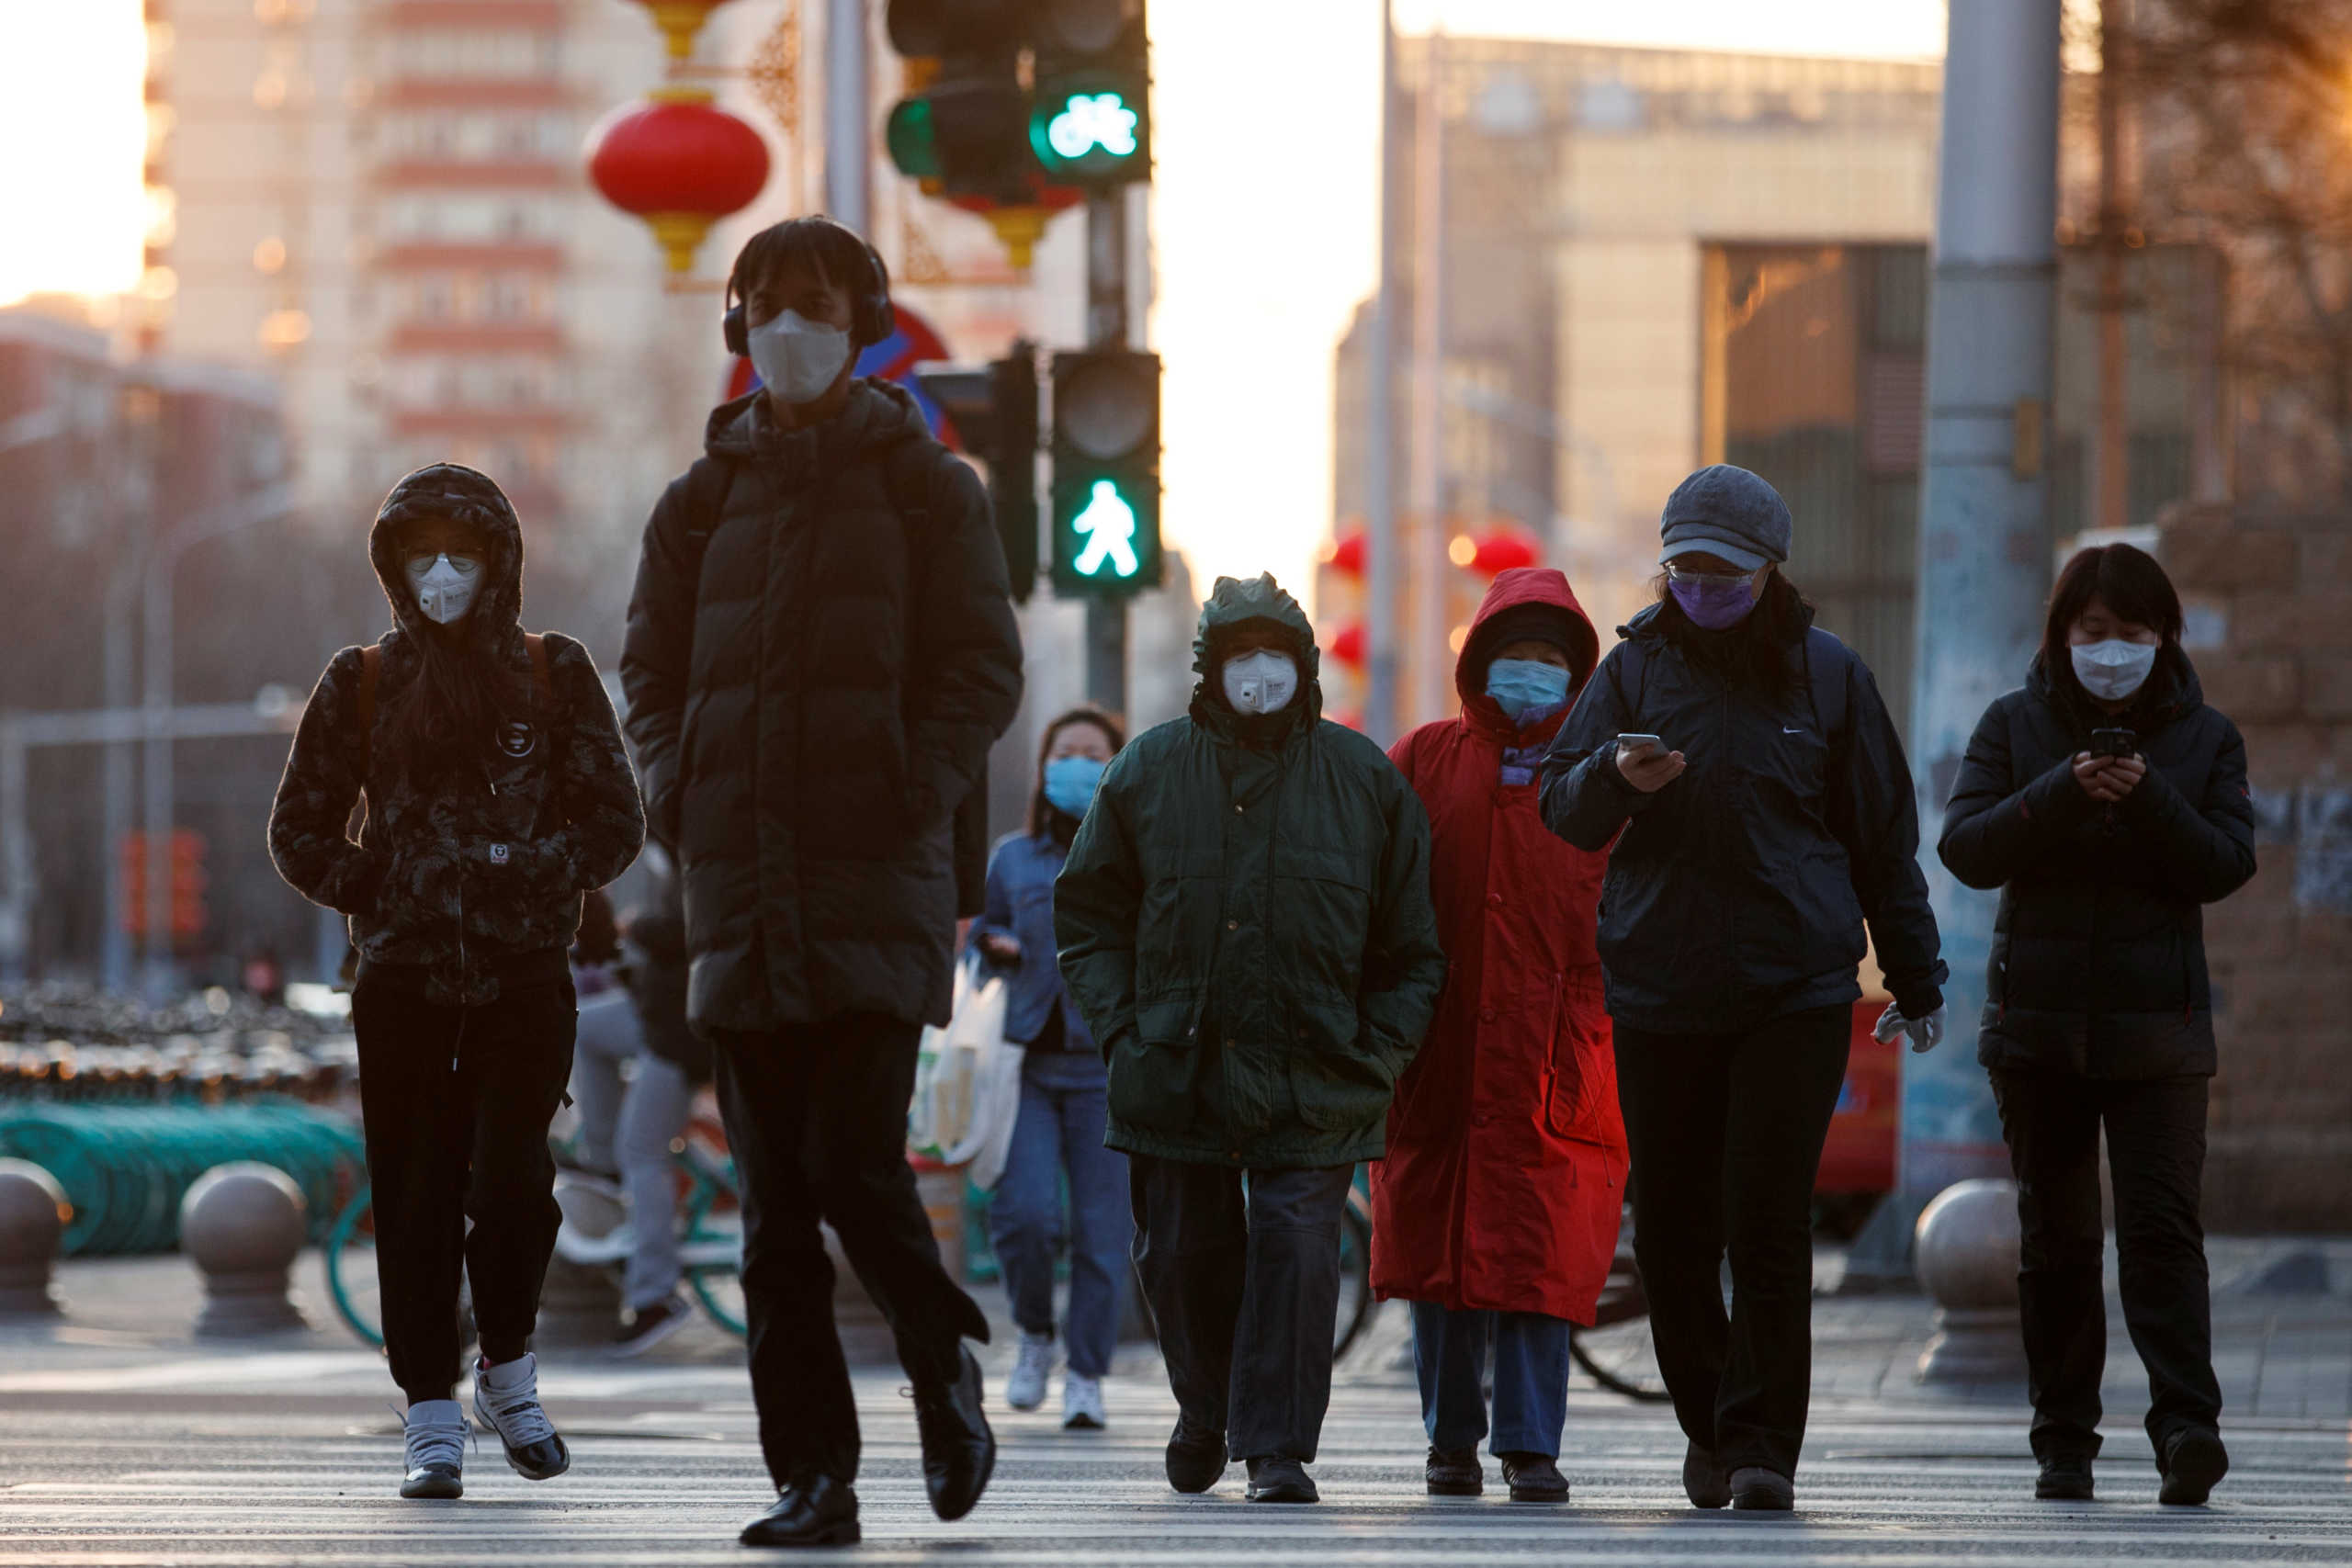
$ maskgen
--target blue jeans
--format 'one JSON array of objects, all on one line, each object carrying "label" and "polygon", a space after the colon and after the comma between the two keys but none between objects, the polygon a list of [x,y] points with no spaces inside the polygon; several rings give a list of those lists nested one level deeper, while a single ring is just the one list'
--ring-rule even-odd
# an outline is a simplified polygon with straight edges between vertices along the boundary
[{"label": "blue jeans", "polygon": [[1107,1077],[1102,1059],[1091,1053],[1039,1052],[1024,1059],[1019,1111],[1005,1169],[991,1200],[990,1234],[1017,1325],[1028,1335],[1052,1337],[1056,1260],[1064,1237],[1060,1180],[1066,1171],[1069,1179],[1071,1280],[1066,1338],[1069,1371],[1083,1377],[1103,1377],[1115,1348],[1132,1227],[1126,1156],[1103,1145],[1107,1124]]},{"label": "blue jeans", "polygon": [[1481,1374],[1490,1341],[1494,1357],[1493,1425],[1489,1453],[1535,1453],[1557,1459],[1565,1417],[1571,1325],[1565,1320],[1534,1314],[1453,1311],[1433,1303],[1411,1303],[1414,1353],[1426,1427],[1431,1446],[1450,1451],[1474,1450],[1489,1430]]}]

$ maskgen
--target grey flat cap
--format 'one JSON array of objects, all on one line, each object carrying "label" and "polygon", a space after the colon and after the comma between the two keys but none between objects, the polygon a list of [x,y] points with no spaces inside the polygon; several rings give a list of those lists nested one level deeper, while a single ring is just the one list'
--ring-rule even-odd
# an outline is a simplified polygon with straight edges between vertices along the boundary
[{"label": "grey flat cap", "polygon": [[1787,559],[1792,533],[1792,515],[1784,500],[1771,485],[1751,471],[1728,464],[1715,464],[1692,472],[1670,495],[1662,513],[1660,564],[1685,551],[1705,551],[1747,571]]}]

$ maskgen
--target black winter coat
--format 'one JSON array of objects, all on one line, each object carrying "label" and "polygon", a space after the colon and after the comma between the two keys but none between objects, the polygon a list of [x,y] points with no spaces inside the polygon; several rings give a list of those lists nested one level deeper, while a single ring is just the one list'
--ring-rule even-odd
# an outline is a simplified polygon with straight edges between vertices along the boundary
[{"label": "black winter coat", "polygon": [[[1996,699],[1972,735],[1947,810],[1938,851],[1948,869],[1968,886],[2001,889],[1977,1054],[1984,1065],[2114,1079],[2212,1074],[2217,1066],[2200,908],[2240,888],[2256,870],[2244,742],[2231,720],[2202,702],[2201,687],[2185,654],[2169,649],[2130,711],[2111,717],[2075,692],[2061,692],[2037,658],[2025,686]],[[2133,728],[2148,772],[2120,803],[2095,804],[2072,775],[2072,757],[2087,749],[2093,728]]]},{"label": "black winter coat", "polygon": [[950,817],[984,777],[989,746],[1013,718],[1022,688],[1020,639],[987,497],[975,473],[932,438],[911,397],[888,382],[859,380],[842,413],[809,429],[778,431],[759,392],[713,411],[705,446],[725,495],[716,521],[695,515],[692,473],[671,484],[648,523],[620,668],[653,831],[679,863],[692,963],[688,1014],[699,1031],[757,1032],[867,1011],[910,1021],[946,1021],[957,903]]},{"label": "black winter coat", "polygon": [[[413,979],[430,999],[445,1005],[485,1005],[519,964],[559,976],[580,919],[582,893],[613,881],[634,862],[645,832],[639,795],[609,701],[589,653],[568,637],[545,637],[551,705],[533,691],[531,712],[511,723],[478,759],[419,784],[358,729],[364,650],[345,648],[330,661],[303,713],[269,819],[268,843],[279,874],[307,898],[347,915],[352,942],[365,962]],[[498,656],[527,684],[532,663],[522,625],[522,530],[507,500],[483,474],[454,465],[434,465],[409,475],[388,495],[369,536],[369,556],[391,607],[394,627],[383,636],[373,717],[378,730],[422,667],[416,638],[429,632],[399,558],[397,535],[402,524],[424,515],[453,518],[475,527],[487,548],[482,588],[469,616],[494,632]],[[364,786],[368,813],[357,841],[346,830]]]},{"label": "black winter coat", "polygon": [[[1794,678],[1779,699],[1730,686],[1720,673],[1689,658],[1654,605],[1634,616],[1573,706],[1543,764],[1541,801],[1546,825],[1567,842],[1591,852],[1613,846],[1602,888],[1598,940],[1610,1015],[1623,1025],[1663,1032],[1736,1032],[1794,1012],[1858,1000],[1866,920],[1891,991],[1906,1017],[1939,1007],[1945,967],[1920,866],[1916,797],[1901,744],[1868,667],[1832,635],[1810,626],[1786,650]],[[1614,737],[1626,732],[1657,734],[1688,759],[1685,773],[1651,795],[1636,791],[1616,771]]]}]

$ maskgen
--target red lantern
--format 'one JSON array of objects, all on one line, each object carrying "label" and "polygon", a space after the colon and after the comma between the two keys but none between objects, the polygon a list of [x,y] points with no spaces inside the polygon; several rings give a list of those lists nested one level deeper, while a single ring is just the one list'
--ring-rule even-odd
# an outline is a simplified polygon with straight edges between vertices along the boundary
[{"label": "red lantern", "polygon": [[1362,668],[1366,655],[1366,634],[1363,622],[1350,622],[1338,630],[1329,644],[1329,651],[1333,658],[1351,668]]},{"label": "red lantern", "polygon": [[593,183],[612,205],[644,220],[665,252],[672,272],[686,273],[711,223],[745,207],[761,194],[770,168],[766,144],[745,121],[712,106],[710,94],[699,88],[668,87],[650,92],[647,102],[616,110],[589,133],[588,171]]},{"label": "red lantern", "polygon": [[1535,565],[1540,558],[1534,540],[1516,529],[1496,528],[1476,539],[1468,570],[1491,578],[1505,570]]},{"label": "red lantern", "polygon": [[1340,535],[1325,547],[1324,563],[1347,577],[1362,577],[1366,568],[1368,536],[1365,529],[1357,527]]}]

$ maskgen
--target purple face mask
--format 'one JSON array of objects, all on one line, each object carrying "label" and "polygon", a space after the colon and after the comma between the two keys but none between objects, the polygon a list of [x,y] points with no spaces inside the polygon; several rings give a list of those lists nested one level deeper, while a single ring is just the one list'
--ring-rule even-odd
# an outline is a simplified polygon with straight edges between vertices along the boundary
[{"label": "purple face mask", "polygon": [[1669,590],[1682,611],[1697,626],[1711,630],[1724,630],[1737,624],[1753,610],[1756,601],[1751,582],[1747,577],[1695,576],[1690,578],[1677,577],[1670,580]]}]

